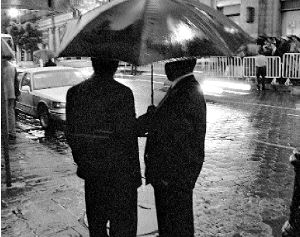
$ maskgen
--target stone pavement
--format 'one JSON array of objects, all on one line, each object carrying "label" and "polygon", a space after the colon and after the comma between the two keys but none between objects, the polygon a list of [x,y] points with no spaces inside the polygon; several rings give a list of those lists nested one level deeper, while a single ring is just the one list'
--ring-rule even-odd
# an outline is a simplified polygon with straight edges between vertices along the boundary
[{"label": "stone pavement", "polygon": [[[10,154],[13,185],[10,189],[5,187],[5,171],[2,167],[1,178],[1,208],[1,231],[3,237],[16,236],[28,237],[35,236],[89,236],[84,220],[84,212],[85,208],[83,186],[83,181],[76,176],[75,172],[76,168],[68,147],[63,143],[59,146],[49,145],[47,140],[30,140],[24,132],[18,132],[17,143],[10,145]],[[208,144],[208,158],[196,186],[194,196],[196,201],[195,206],[196,236],[212,237],[217,236],[279,236],[281,224],[287,218],[288,203],[290,202],[293,177],[292,171],[284,184],[280,184],[285,193],[277,191],[280,196],[276,198],[266,197],[258,197],[269,185],[260,187],[249,181],[250,174],[256,171],[255,160],[247,161],[247,166],[243,167],[245,161],[239,157],[255,147],[245,147],[241,141],[238,146],[233,146],[228,150],[214,150],[212,143]],[[292,96],[288,93],[262,92],[254,91],[247,95],[229,94],[224,97],[206,96],[208,102],[216,103],[233,104],[243,107],[265,106],[267,108],[277,108],[288,111],[296,116],[300,116],[298,108],[299,97]],[[155,236],[157,232],[156,216],[152,186],[143,186],[139,189],[138,206],[138,236]],[[264,180],[273,179],[271,175],[276,176],[276,171],[288,170],[285,163],[280,166],[271,166],[272,175],[263,173]],[[274,215],[280,215],[284,218],[277,223],[277,230],[273,231],[268,223],[274,222]],[[254,194],[241,193],[239,187],[250,185]],[[237,163],[233,168],[232,163],[226,162],[225,151]],[[223,142],[223,147],[233,139],[229,134]],[[144,148],[145,139],[138,139],[141,150]],[[279,197],[287,192],[287,197],[284,204]],[[290,152],[286,145],[280,153],[281,154]],[[259,144],[260,148],[265,149],[266,144]],[[217,140],[208,135],[210,141]],[[142,170],[144,170],[141,151]],[[256,159],[260,159],[259,154],[255,155]],[[239,177],[237,181],[236,175],[238,171]],[[239,198],[244,194],[246,198]],[[235,191],[234,195],[229,193]]]},{"label": "stone pavement", "polygon": [[[5,185],[5,171],[2,166],[2,171],[1,196],[2,194],[1,226],[2,236],[26,237],[37,236],[88,236],[88,230],[86,225],[85,206],[84,200],[83,181],[75,175],[76,167],[72,160],[69,148],[66,147],[59,152],[43,145],[43,141],[34,141],[28,138],[22,133],[17,133],[17,142],[10,145],[10,157],[13,185],[9,189]],[[154,236],[157,231],[156,216],[152,186],[143,186],[138,189],[138,236]]]}]

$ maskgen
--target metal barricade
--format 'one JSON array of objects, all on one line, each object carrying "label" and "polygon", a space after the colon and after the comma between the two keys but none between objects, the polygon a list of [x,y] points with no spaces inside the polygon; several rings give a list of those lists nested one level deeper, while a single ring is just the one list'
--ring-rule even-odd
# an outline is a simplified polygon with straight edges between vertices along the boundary
[{"label": "metal barricade", "polygon": [[[266,73],[266,77],[269,78],[280,78],[281,76],[281,61],[280,57],[274,56],[269,56],[265,58],[267,58]],[[255,61],[255,57],[244,57],[243,60],[243,77],[248,77],[246,78],[252,77],[256,77],[256,70]]]},{"label": "metal barricade", "polygon": [[256,77],[256,72],[255,61],[255,57],[244,57],[243,60],[243,77]]},{"label": "metal barricade", "polygon": [[281,76],[281,58],[277,56],[268,56],[267,59],[266,76],[266,77],[271,78],[280,78]]},{"label": "metal barricade", "polygon": [[220,56],[216,57],[212,57],[199,59],[197,60],[197,64],[195,70],[195,72],[202,73],[204,76],[217,77],[238,78],[243,76],[242,63],[242,59],[239,57],[231,57]]},{"label": "metal barricade", "polygon": [[[209,57],[197,59],[197,63],[194,72],[203,75],[203,76],[221,78],[219,77],[234,78],[255,78],[256,76],[255,56],[249,57],[245,57],[242,59],[239,57],[232,57],[219,56],[215,57]],[[267,78],[279,78],[300,79],[300,53],[287,53],[283,55],[283,60],[281,64],[281,58],[276,56],[267,56],[266,75]],[[159,74],[164,74],[164,66],[165,62],[157,62],[153,64],[153,68],[154,74],[161,75]],[[147,72],[151,73],[151,64],[143,66],[139,66],[138,70]],[[130,64],[123,62],[120,65],[124,71],[129,70],[131,66]]]},{"label": "metal barricade", "polygon": [[300,79],[300,53],[287,53],[283,55],[282,74],[282,75],[284,78],[295,79]]}]

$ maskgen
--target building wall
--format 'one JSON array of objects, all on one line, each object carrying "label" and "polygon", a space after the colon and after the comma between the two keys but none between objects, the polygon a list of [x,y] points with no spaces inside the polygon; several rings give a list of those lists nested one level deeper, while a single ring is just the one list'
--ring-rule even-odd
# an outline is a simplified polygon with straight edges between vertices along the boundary
[{"label": "building wall", "polygon": [[300,36],[300,10],[296,10],[294,11],[287,11],[282,13],[282,35],[295,35]]},{"label": "building wall", "polygon": [[286,0],[281,2],[281,6],[282,24],[282,35],[296,35],[300,36],[300,0]]},{"label": "building wall", "polygon": [[258,35],[264,35],[272,37],[277,37],[281,35],[281,25],[280,4],[280,0],[259,0],[259,20],[258,31]]},{"label": "building wall", "polygon": [[[243,0],[241,1],[240,16],[240,25],[251,37],[256,38],[258,35],[258,25],[259,27],[261,16],[260,18],[259,4],[259,0]],[[247,8],[249,7],[253,7],[254,9],[254,22],[250,23],[247,23]]]},{"label": "building wall", "polygon": [[[226,15],[237,23],[248,33],[255,38],[262,35],[273,37],[279,37],[285,35],[294,34],[300,36],[300,0],[240,0],[240,8],[239,11],[240,15],[236,14],[234,17],[232,14],[232,10],[239,2],[238,0],[216,0],[216,8],[222,11]],[[246,23],[247,15],[247,7],[253,7],[255,10],[253,23]]]},{"label": "building wall", "polygon": [[216,2],[216,0],[199,0],[200,2],[209,6],[213,8],[215,8]]}]

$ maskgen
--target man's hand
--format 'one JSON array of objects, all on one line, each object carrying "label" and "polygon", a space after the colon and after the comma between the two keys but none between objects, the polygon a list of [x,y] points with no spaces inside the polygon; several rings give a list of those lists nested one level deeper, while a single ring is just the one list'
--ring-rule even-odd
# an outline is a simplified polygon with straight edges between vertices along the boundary
[{"label": "man's hand", "polygon": [[149,107],[148,105],[147,113],[152,114],[155,112],[156,108],[154,105],[150,105]]}]

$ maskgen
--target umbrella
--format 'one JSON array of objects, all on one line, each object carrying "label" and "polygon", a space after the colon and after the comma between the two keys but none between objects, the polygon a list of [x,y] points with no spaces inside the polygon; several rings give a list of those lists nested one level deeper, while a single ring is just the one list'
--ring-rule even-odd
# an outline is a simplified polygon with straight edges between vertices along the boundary
[{"label": "umbrella", "polygon": [[11,59],[15,57],[14,54],[14,52],[4,39],[1,38],[1,57],[4,58],[11,58]]},{"label": "umbrella", "polygon": [[250,41],[250,37],[238,26],[221,13],[195,0],[114,0],[114,1],[90,11],[80,17],[69,22],[58,51],[58,56],[76,56],[99,57],[115,59],[131,63],[137,65],[143,65],[158,61],[174,58],[188,57],[219,56],[225,55],[230,56],[235,55],[236,51],[244,44]]},{"label": "umbrella", "polygon": [[55,58],[56,55],[55,52],[52,51],[48,49],[41,49],[39,50],[38,50],[34,52],[33,53],[34,61],[37,62],[40,60],[38,59],[42,59],[44,63],[46,62],[50,59]]}]

